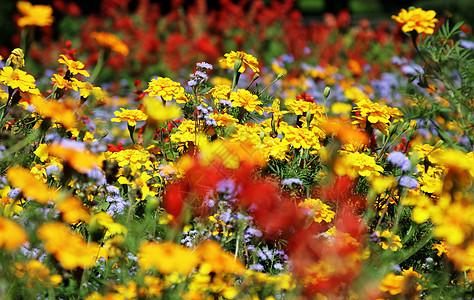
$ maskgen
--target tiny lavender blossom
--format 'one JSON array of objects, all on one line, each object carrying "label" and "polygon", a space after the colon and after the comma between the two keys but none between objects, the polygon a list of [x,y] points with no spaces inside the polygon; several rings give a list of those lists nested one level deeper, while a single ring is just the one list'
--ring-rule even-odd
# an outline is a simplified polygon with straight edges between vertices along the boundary
[{"label": "tiny lavender blossom", "polygon": [[294,178],[288,178],[290,179],[286,179],[282,181],[282,185],[289,185],[296,184],[302,186],[303,184],[303,183],[300,179]]}]

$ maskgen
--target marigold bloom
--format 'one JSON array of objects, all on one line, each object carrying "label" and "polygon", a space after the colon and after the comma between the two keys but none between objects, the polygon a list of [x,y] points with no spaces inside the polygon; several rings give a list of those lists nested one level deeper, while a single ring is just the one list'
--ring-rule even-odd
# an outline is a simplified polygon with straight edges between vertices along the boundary
[{"label": "marigold bloom", "polygon": [[132,110],[121,108],[121,112],[119,111],[115,111],[114,113],[116,117],[111,119],[112,122],[118,122],[127,121],[129,126],[136,126],[138,120],[139,121],[146,121],[148,117],[147,115],[140,110]]},{"label": "marigold bloom", "polygon": [[380,290],[384,292],[388,292],[392,295],[396,295],[401,293],[403,289],[404,285],[405,277],[400,275],[396,275],[393,273],[388,273],[382,280],[380,284]]},{"label": "marigold bloom", "polygon": [[52,144],[47,147],[47,152],[51,155],[62,159],[74,169],[81,173],[85,173],[91,170],[99,165],[99,160],[97,156],[87,151],[83,151],[70,148],[60,143],[55,143],[57,144]]},{"label": "marigold bloom", "polygon": [[170,274],[174,272],[184,275],[190,274],[195,268],[199,264],[200,260],[196,253],[180,245],[170,242],[157,243],[155,242],[148,242],[141,245],[138,254],[138,263],[141,268],[148,270],[155,268],[162,274]]},{"label": "marigold bloom", "polygon": [[230,96],[230,101],[232,101],[232,105],[235,107],[242,107],[246,110],[250,112],[256,111],[260,114],[264,113],[263,112],[263,109],[257,105],[262,104],[262,102],[258,100],[258,96],[253,94],[247,90],[242,89],[238,89],[237,92],[232,92]]},{"label": "marigold bloom", "polygon": [[298,128],[290,126],[287,126],[282,129],[284,136],[283,142],[288,145],[292,145],[295,148],[305,148],[303,149],[315,148],[316,150],[320,149],[320,142],[317,136],[312,131],[305,128]]},{"label": "marigold bloom", "polygon": [[143,98],[143,103],[145,106],[148,117],[156,122],[163,122],[180,118],[182,115],[181,108],[176,105],[171,105],[165,106],[162,101],[158,101],[155,99],[149,97]]},{"label": "marigold bloom", "polygon": [[88,209],[82,203],[80,199],[75,197],[71,196],[62,201],[57,204],[56,209],[62,213],[62,219],[66,222],[74,224],[82,220],[88,224],[90,217],[90,213]]},{"label": "marigold bloom", "polygon": [[221,85],[217,85],[208,92],[216,101],[214,102],[218,103],[219,100],[229,100],[230,95],[232,91],[231,86],[229,85],[225,85],[219,84]]},{"label": "marigold bloom", "polygon": [[234,52],[236,51],[232,51],[229,53],[224,54],[225,58],[220,59],[219,62],[223,64],[225,67],[229,68],[234,69],[234,65],[236,60],[239,59],[242,61],[241,67],[239,68],[238,72],[242,73],[245,72],[246,66],[250,67],[254,72],[259,72],[258,63],[257,59],[253,56],[244,52],[240,51]]},{"label": "marigold bloom", "polygon": [[87,82],[83,82],[78,80],[72,77],[72,81],[77,88],[75,90],[79,89],[80,96],[85,99],[89,97],[91,93],[94,95],[97,100],[103,100],[104,98],[104,94],[101,88],[93,86],[91,83]]},{"label": "marigold bloom", "polygon": [[382,166],[376,164],[375,158],[366,154],[357,152],[352,152],[348,153],[344,153],[344,156],[340,160],[336,161],[335,171],[340,175],[348,175],[353,178],[359,176],[363,176],[367,177],[373,175],[379,175],[384,170]]},{"label": "marigold bloom", "polygon": [[202,261],[201,267],[205,266],[204,267],[210,271],[214,272],[218,274],[223,272],[228,273],[243,275],[246,270],[244,266],[239,259],[234,259],[234,255],[225,251],[217,242],[213,241],[207,241],[199,245],[196,252]]},{"label": "marigold bloom", "polygon": [[9,219],[0,216],[0,247],[8,251],[14,251],[18,249],[22,245],[28,241],[27,235],[24,229],[19,225],[15,222]]},{"label": "marigold bloom", "polygon": [[128,165],[130,167],[132,175],[136,174],[137,170],[139,169],[149,161],[148,159],[150,154],[146,151],[142,149],[126,149],[116,152],[108,152],[106,156],[108,160],[116,160],[119,166],[123,168]]},{"label": "marigold bloom", "polygon": [[81,74],[86,77],[90,77],[90,73],[88,71],[84,70],[84,65],[82,62],[68,59],[65,55],[61,54],[59,60],[58,58],[58,62],[66,65],[68,70],[72,75]]},{"label": "marigold bloom", "polygon": [[284,100],[285,106],[287,106],[288,107],[290,111],[297,115],[306,115],[307,111],[311,113],[314,119],[318,119],[319,118],[323,115],[324,111],[324,109],[320,106],[313,102],[299,100],[291,98]]},{"label": "marigold bloom", "polygon": [[67,80],[62,76],[57,74],[53,74],[53,77],[51,77],[52,82],[55,82],[56,86],[61,89],[65,89],[66,88],[71,89],[77,91],[78,89],[77,85],[75,82]]},{"label": "marigold bloom", "polygon": [[[148,87],[144,92],[149,92],[149,96],[160,96],[163,100],[167,101],[171,101],[174,96],[175,100],[178,96],[182,96],[184,93],[184,89],[180,83],[174,81],[169,78],[158,77],[157,79],[153,79],[149,82]],[[179,101],[176,102],[180,103]]]},{"label": "marigold bloom", "polygon": [[19,69],[14,69],[11,67],[4,67],[0,72],[0,82],[14,89],[18,88],[21,92],[31,92],[39,94],[39,91],[37,91],[34,77]]},{"label": "marigold bloom", "polygon": [[213,113],[215,114],[211,114],[209,117],[215,120],[216,120],[217,126],[221,126],[225,127],[238,122],[238,120],[232,116],[226,113],[220,113],[222,114]]},{"label": "marigold bloom", "polygon": [[32,97],[31,102],[37,109],[39,113],[44,118],[50,118],[52,121],[60,123],[67,128],[74,127],[76,119],[76,117],[72,110],[67,107],[64,103],[57,101],[52,101],[44,100],[40,97]]},{"label": "marigold bloom", "polygon": [[45,223],[38,229],[36,234],[38,238],[44,241],[44,249],[55,256],[55,257],[66,270],[71,270],[77,267],[86,268],[92,267],[95,263],[95,258],[97,254],[98,244],[91,242],[89,244],[84,241],[81,236],[76,233],[74,233],[64,224],[57,222],[50,223]]},{"label": "marigold bloom", "polygon": [[433,34],[434,30],[435,24],[439,20],[435,18],[436,12],[432,10],[425,11],[420,8],[417,8],[409,10],[402,9],[397,16],[393,15],[392,19],[396,20],[399,23],[404,24],[402,28],[403,32],[410,32],[415,30],[419,33]]},{"label": "marigold bloom", "polygon": [[96,214],[92,217],[91,224],[97,223],[98,224],[105,227],[110,233],[111,234],[115,235],[116,234],[126,235],[128,231],[126,227],[123,225],[115,222],[111,215],[105,212],[98,212],[100,213]]},{"label": "marigold bloom", "polygon": [[352,124],[357,125],[364,129],[367,127],[367,122],[372,128],[380,130],[384,135],[388,135],[388,129],[391,123],[391,118],[402,115],[402,113],[396,108],[392,108],[385,105],[381,106],[381,105],[377,103],[373,103],[370,99],[362,99],[356,102],[356,106],[353,110],[355,114]]},{"label": "marigold bloom", "polygon": [[13,65],[14,68],[20,68],[25,66],[24,53],[22,49],[20,48],[15,48],[11,53],[7,60],[5,64],[8,66]]},{"label": "marigold bloom", "polygon": [[24,197],[30,198],[30,197],[40,203],[46,203],[49,201],[55,201],[59,194],[58,191],[48,187],[46,184],[36,178],[28,169],[21,167],[13,167],[8,169],[6,176],[7,178],[14,187],[20,188],[22,193]]},{"label": "marigold bloom", "polygon": [[170,136],[172,142],[194,142],[196,139],[196,134],[195,121],[193,120],[184,120],[179,126],[177,131]]},{"label": "marigold bloom", "polygon": [[328,223],[332,221],[335,216],[335,212],[331,210],[331,207],[323,202],[319,199],[315,199],[309,198],[298,204],[298,206],[309,210],[312,212],[314,221],[320,224],[323,220],[324,221]]},{"label": "marigold bloom", "polygon": [[381,233],[377,231],[377,233],[381,238],[386,239],[381,242],[377,243],[385,250],[389,248],[390,248],[391,251],[397,251],[397,250],[402,248],[401,239],[399,236],[394,234],[389,231],[386,230]]},{"label": "marigold bloom", "polygon": [[51,26],[54,19],[52,15],[53,11],[52,7],[48,5],[33,5],[27,1],[17,1],[17,8],[22,16],[18,19],[17,23],[19,27],[24,27],[30,25],[38,26],[40,27]]},{"label": "marigold bloom", "polygon": [[117,36],[111,33],[103,32],[93,32],[91,35],[92,38],[97,41],[97,43],[107,48],[124,56],[127,56],[129,52],[129,49],[127,45]]}]

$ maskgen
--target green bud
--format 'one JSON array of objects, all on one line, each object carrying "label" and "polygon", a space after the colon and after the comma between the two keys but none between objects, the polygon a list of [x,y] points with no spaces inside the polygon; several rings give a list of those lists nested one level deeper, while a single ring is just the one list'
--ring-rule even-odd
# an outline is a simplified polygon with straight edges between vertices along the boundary
[{"label": "green bud", "polygon": [[324,95],[323,93],[325,99],[326,98],[329,96],[331,90],[330,87],[327,86],[324,90]]}]

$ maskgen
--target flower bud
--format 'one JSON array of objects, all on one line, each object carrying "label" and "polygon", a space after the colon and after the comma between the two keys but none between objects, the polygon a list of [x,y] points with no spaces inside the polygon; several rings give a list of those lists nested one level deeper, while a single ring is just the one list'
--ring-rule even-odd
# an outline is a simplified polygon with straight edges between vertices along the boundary
[{"label": "flower bud", "polygon": [[324,98],[327,98],[329,95],[331,90],[330,87],[327,86],[324,90],[324,94],[323,92]]}]

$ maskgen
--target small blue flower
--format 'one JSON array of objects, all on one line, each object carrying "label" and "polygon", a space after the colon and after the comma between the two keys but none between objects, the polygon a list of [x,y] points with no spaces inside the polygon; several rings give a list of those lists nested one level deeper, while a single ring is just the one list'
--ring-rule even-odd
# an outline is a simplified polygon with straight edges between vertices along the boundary
[{"label": "small blue flower", "polygon": [[212,70],[213,68],[214,67],[210,64],[205,62],[199,62],[195,65],[199,68],[203,69]]},{"label": "small blue flower", "polygon": [[470,50],[474,49],[474,43],[473,41],[465,40],[461,40],[459,45],[462,47],[463,47]]},{"label": "small blue flower", "polygon": [[258,271],[260,272],[264,270],[264,267],[260,264],[256,263],[258,264],[255,264],[249,267],[251,268],[248,269]]},{"label": "small blue flower", "polygon": [[418,187],[418,183],[416,179],[405,175],[405,176],[400,177],[399,182],[400,185],[406,187],[410,189],[414,189]]},{"label": "small blue flower", "polygon": [[286,179],[282,181],[282,185],[289,185],[296,184],[302,186],[303,184],[303,183],[300,179],[296,178],[288,178],[290,179]]},{"label": "small blue flower", "polygon": [[403,153],[398,151],[393,151],[395,152],[390,153],[388,157],[387,158],[388,161],[394,165],[398,166],[402,171],[409,171],[411,168],[411,163],[408,159]]}]

